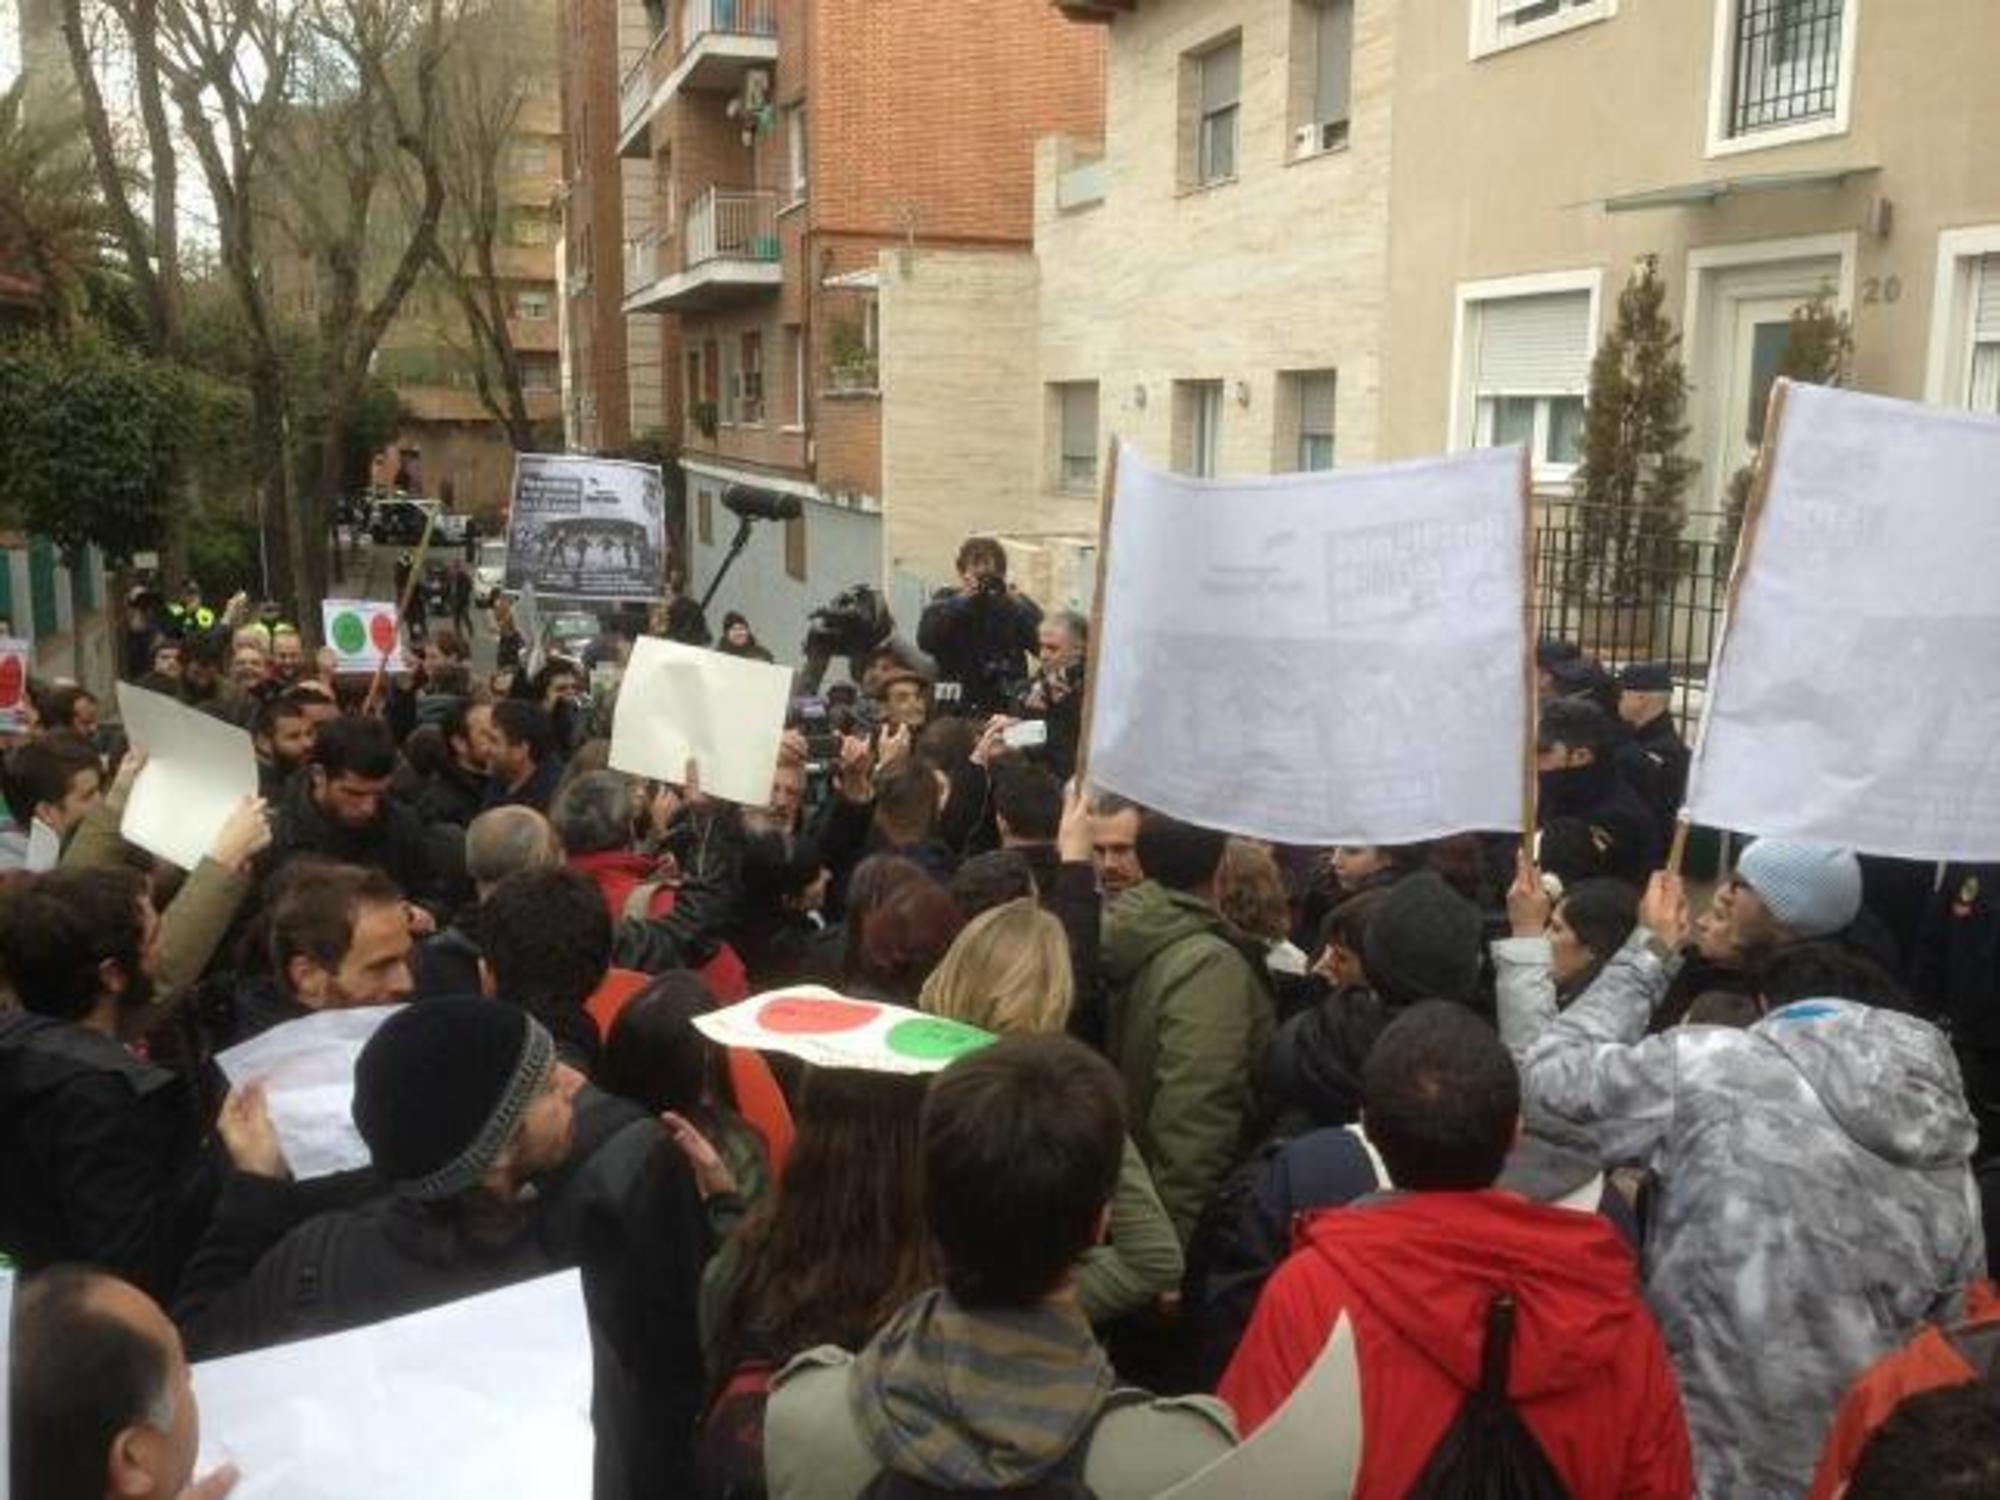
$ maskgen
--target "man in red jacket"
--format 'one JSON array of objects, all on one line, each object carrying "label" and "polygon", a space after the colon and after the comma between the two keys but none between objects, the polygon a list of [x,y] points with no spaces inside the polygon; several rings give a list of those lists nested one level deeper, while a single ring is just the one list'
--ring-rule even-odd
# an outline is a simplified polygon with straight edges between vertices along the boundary
[{"label": "man in red jacket", "polygon": [[1354,1326],[1365,1441],[1355,1500],[1405,1496],[1478,1383],[1489,1312],[1497,1298],[1512,1297],[1516,1309],[1508,1393],[1514,1406],[1575,1500],[1648,1500],[1692,1494],[1691,1454],[1680,1397],[1658,1328],[1641,1298],[1636,1261],[1614,1228],[1600,1215],[1538,1204],[1492,1187],[1519,1129],[1519,1085],[1513,1063],[1491,1027],[1460,1005],[1434,1000],[1413,1006],[1383,1032],[1364,1066],[1362,1123],[1396,1189],[1305,1220],[1298,1249],[1270,1281],[1220,1386],[1247,1437],[1276,1412],[1318,1358],[1343,1312]]}]

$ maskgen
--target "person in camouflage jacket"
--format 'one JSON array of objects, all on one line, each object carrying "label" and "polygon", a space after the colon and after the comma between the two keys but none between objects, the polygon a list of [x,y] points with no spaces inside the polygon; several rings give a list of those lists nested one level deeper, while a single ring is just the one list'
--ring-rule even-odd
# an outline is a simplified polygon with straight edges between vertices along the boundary
[{"label": "person in camouflage jacket", "polygon": [[1790,1499],[1804,1493],[1841,1394],[1858,1375],[1930,1320],[1960,1317],[1968,1288],[1985,1273],[1985,1247],[1971,1160],[1976,1134],[1949,1045],[1939,1030],[1914,1017],[1837,998],[1802,1000],[1768,1014],[1748,1029],[1687,1025],[1647,1038],[1647,1025],[1672,976],[1687,917],[1677,878],[1656,875],[1641,910],[1641,924],[1585,993],[1561,1016],[1547,1017],[1520,1053],[1525,1125],[1591,1141],[1606,1164],[1644,1165],[1658,1184],[1644,1256],[1645,1283],[1683,1389],[1702,1494],[1734,1500]]}]

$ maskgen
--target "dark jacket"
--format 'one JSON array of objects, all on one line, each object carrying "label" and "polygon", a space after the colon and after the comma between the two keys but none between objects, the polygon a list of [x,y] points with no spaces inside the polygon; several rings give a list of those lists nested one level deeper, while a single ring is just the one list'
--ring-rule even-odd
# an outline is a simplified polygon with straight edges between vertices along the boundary
[{"label": "dark jacket", "polygon": [[205,1010],[203,1020],[211,1055],[248,1041],[277,1026],[312,1014],[312,1010],[292,996],[276,978],[265,974],[244,978],[218,1005]]},{"label": "dark jacket", "polygon": [[431,999],[455,996],[476,996],[482,993],[478,966],[482,955],[477,939],[472,932],[455,920],[452,924],[420,941],[413,950],[411,960],[415,999]]},{"label": "dark jacket", "polygon": [[1651,871],[1661,865],[1666,847],[1653,810],[1609,761],[1541,774],[1538,816],[1543,824],[1560,817],[1576,818],[1607,835],[1612,843],[1607,856],[1610,874],[1643,888]]},{"label": "dark jacket", "polygon": [[1368,987],[1354,984],[1331,991],[1315,1006],[1286,1021],[1277,1030],[1262,1059],[1259,1095],[1279,1134],[1293,1134],[1307,1128],[1346,1125],[1359,1118],[1362,1070],[1374,1042],[1393,1016],[1393,1010]]},{"label": "dark jacket", "polygon": [[302,853],[382,870],[395,881],[408,899],[434,908],[446,904],[444,881],[433,860],[422,820],[407,804],[385,797],[374,823],[356,830],[329,819],[312,799],[312,777],[303,775],[291,779],[274,821],[272,846],[264,858],[267,875],[273,875]]},{"label": "dark jacket", "polygon": [[508,806],[522,806],[545,812],[553,799],[563,771],[563,763],[552,754],[537,766],[534,772],[518,790],[509,789],[498,777],[489,778],[484,795],[483,809]]},{"label": "dark jacket", "polygon": [[0,1012],[0,1249],[31,1271],[59,1261],[86,1261],[116,1273],[161,1298],[169,1297],[199,1230],[209,1187],[198,1166],[199,1147],[180,1076],[140,1060],[114,1040],[82,1026],[21,1011]]},{"label": "dark jacket", "polygon": [[1691,752],[1679,735],[1671,714],[1665,713],[1633,731],[1632,743],[1653,764],[1658,800],[1654,806],[1664,830],[1669,836],[1685,796],[1691,761]]},{"label": "dark jacket", "polygon": [[918,646],[936,660],[940,681],[960,683],[965,711],[1002,711],[1025,678],[1025,660],[1037,650],[1042,611],[1030,598],[1016,592],[966,595],[953,593],[926,606],[918,627]]},{"label": "dark jacket", "polygon": [[688,1449],[703,1383],[694,1313],[700,1272],[710,1250],[707,1221],[689,1170],[657,1124],[629,1102],[586,1089],[578,1095],[571,1161],[548,1181],[515,1230],[485,1244],[463,1234],[451,1208],[425,1207],[392,1196],[300,1220],[304,1197],[291,1185],[233,1174],[175,1311],[193,1354],[204,1358],[349,1329],[512,1284],[570,1266],[581,1266],[591,1319],[596,1372],[593,1417],[599,1435],[596,1496],[607,1500],[687,1493]]},{"label": "dark jacket", "polygon": [[1063,926],[1070,953],[1074,996],[1068,1030],[1080,1039],[1102,1049],[1106,1032],[1106,1002],[1098,966],[1103,906],[1094,866],[1087,862],[1064,863],[1055,844],[1030,844],[1015,847],[1029,865],[1042,909],[1057,917]]},{"label": "dark jacket", "polygon": [[448,763],[424,783],[416,798],[415,807],[424,823],[449,823],[461,826],[468,825],[484,807],[489,784],[484,775],[467,771],[453,763]]}]

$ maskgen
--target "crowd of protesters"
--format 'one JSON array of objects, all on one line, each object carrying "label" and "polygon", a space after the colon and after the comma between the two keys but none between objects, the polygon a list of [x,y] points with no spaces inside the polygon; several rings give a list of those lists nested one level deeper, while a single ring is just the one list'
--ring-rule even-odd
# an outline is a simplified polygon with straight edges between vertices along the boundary
[{"label": "crowd of protesters", "polygon": [[[1004,550],[975,538],[918,632],[934,671],[885,648],[825,699],[796,704],[765,808],[607,769],[615,695],[590,692],[592,665],[510,646],[497,673],[475,672],[463,632],[432,627],[408,676],[347,680],[241,601],[128,639],[128,676],[249,730],[263,781],[189,872],[151,860],[118,836],[139,763],[89,692],[48,688],[0,777],[13,823],[0,843],[0,1246],[22,1269],[11,1378],[13,1492],[27,1500],[225,1495],[232,1475],[194,1476],[198,1423],[187,1362],[361,1326],[571,1266],[582,1268],[594,1351],[598,1497],[1153,1496],[1224,1456],[1286,1408],[1345,1321],[1360,1374],[1359,1496],[2000,1496],[2000,1300],[1986,1278],[1985,1228],[2000,1176],[2000,868],[1924,868],[1754,839],[1698,905],[1667,860],[1689,767],[1667,669],[1543,643],[1536,848],[1476,831],[1422,846],[1289,849],[1226,836],[1076,783],[1088,624],[1040,610],[1007,582]],[[928,1078],[815,1066],[712,1046],[693,1018],[751,994],[806,981],[972,1024],[1000,1038]],[[219,1051],[314,1011],[398,1003],[357,1064],[352,1112],[370,1167],[295,1183],[259,1091],[224,1086]],[[1332,1452],[1271,1492],[1322,1495]],[[738,615],[720,649],[768,656]]]}]

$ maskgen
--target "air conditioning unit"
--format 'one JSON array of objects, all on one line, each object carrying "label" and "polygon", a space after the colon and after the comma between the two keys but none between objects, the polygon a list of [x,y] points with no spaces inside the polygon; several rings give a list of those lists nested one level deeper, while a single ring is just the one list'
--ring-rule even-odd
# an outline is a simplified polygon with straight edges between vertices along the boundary
[{"label": "air conditioning unit", "polygon": [[1349,132],[1348,120],[1315,121],[1295,129],[1293,155],[1295,160],[1313,156],[1346,144]]}]

